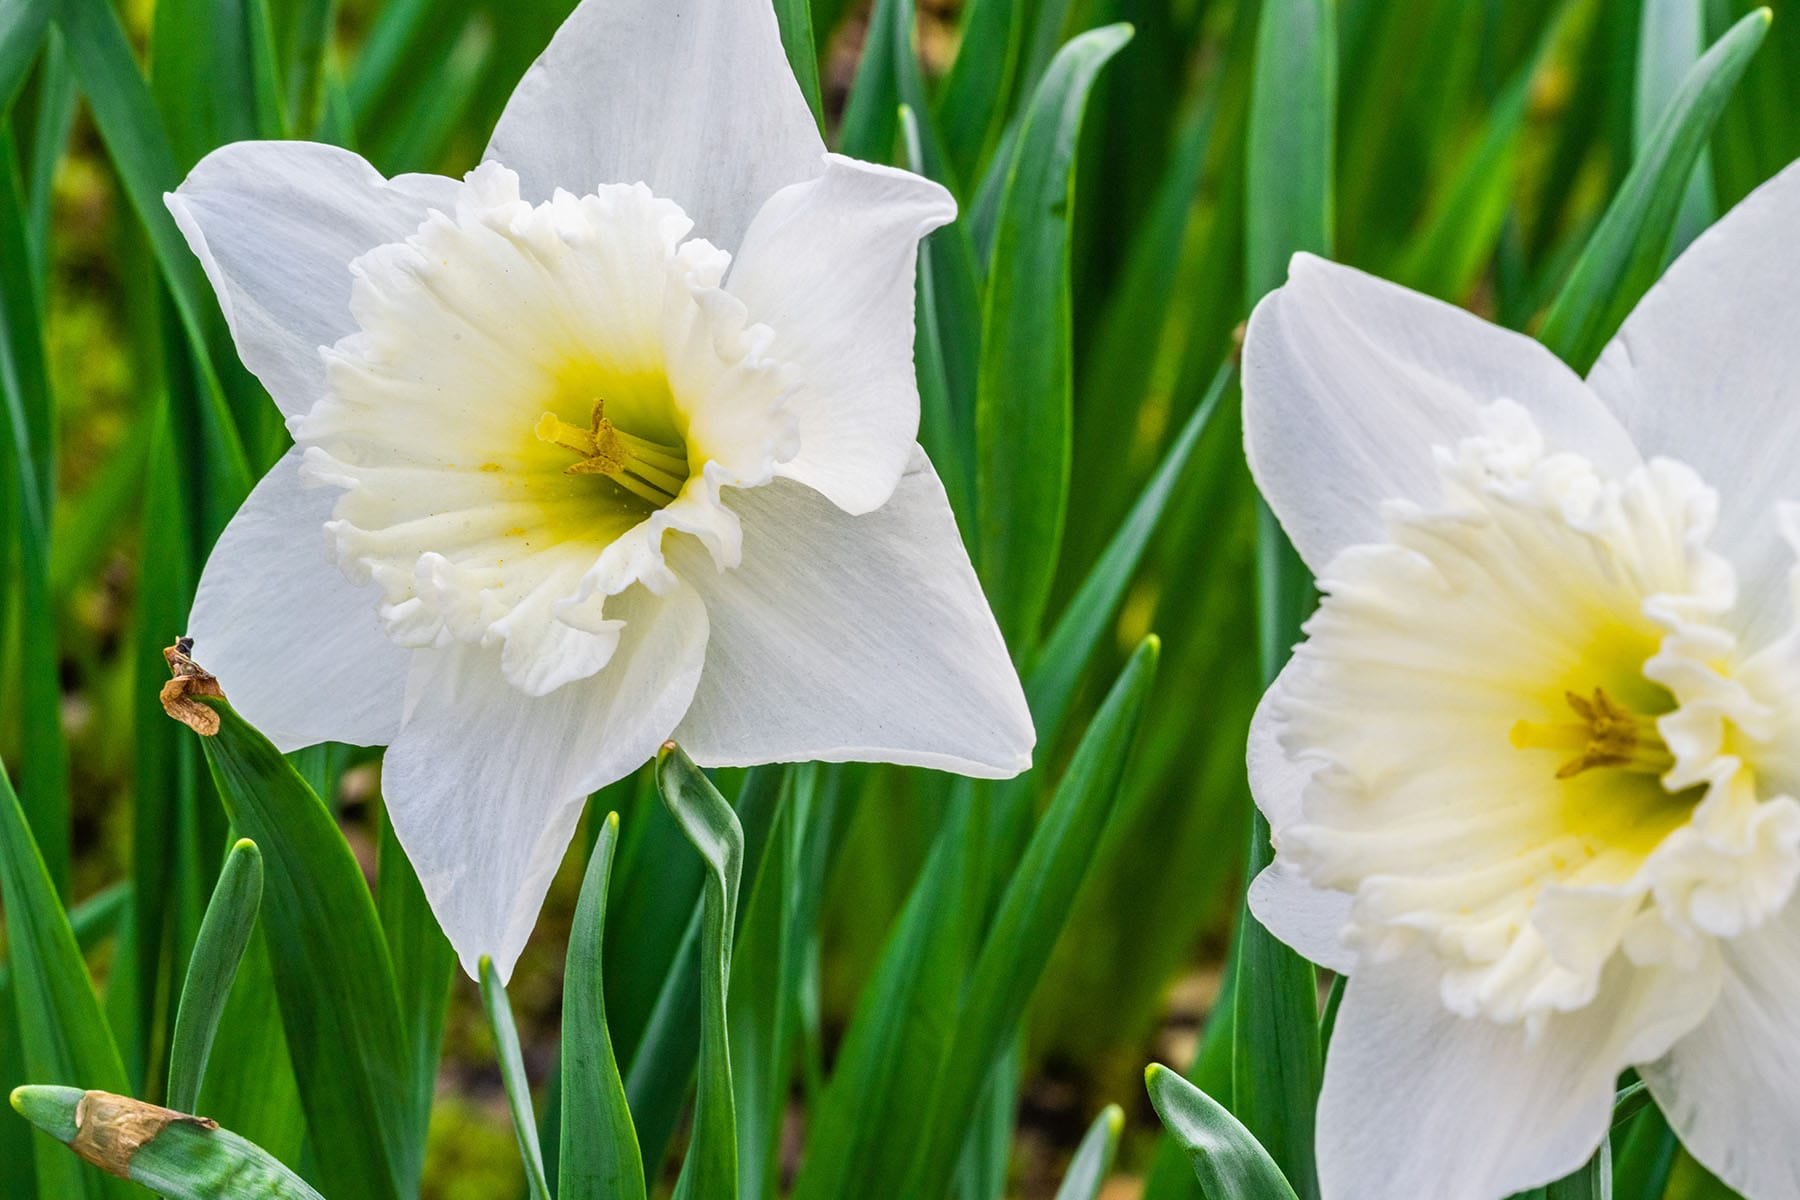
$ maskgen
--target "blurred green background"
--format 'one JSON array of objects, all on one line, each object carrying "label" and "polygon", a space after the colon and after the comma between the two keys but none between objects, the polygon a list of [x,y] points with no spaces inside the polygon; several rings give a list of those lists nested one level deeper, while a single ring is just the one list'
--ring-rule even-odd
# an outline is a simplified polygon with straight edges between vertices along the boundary
[{"label": "blurred green background", "polygon": [[[158,195],[212,146],[251,136],[307,136],[351,146],[387,173],[471,169],[512,86],[570,9],[565,0],[129,0],[117,11],[96,0],[0,1],[0,282],[8,309],[8,406],[0,489],[0,743],[52,871],[75,909],[129,1073],[154,1082],[166,1053],[172,994],[208,891],[224,823],[188,734],[164,718],[155,697],[207,546],[286,436],[257,383],[236,363],[209,292],[192,313],[171,302],[166,255]],[[1153,1058],[1186,1070],[1205,1040],[1216,1087],[1230,1082],[1213,1013],[1238,908],[1249,828],[1242,744],[1261,681],[1257,593],[1257,520],[1226,369],[1247,308],[1246,225],[1288,182],[1247,176],[1247,135],[1260,5],[1214,0],[917,0],[813,0],[819,93],[831,144],[869,158],[909,163],[894,101],[923,113],[925,165],[956,190],[976,255],[990,242],[1015,119],[1065,39],[1122,20],[1136,35],[1101,71],[1082,128],[1071,227],[1072,458],[1061,543],[1034,545],[1035,569],[1054,572],[1045,613],[1022,617],[1034,647],[1075,595],[1185,427],[1198,433],[1094,657],[1070,662],[1064,732],[1039,748],[1040,765],[1056,770],[1133,647],[1154,630],[1164,657],[1121,797],[1029,1012],[1005,1162],[1007,1195],[1049,1197],[1087,1123],[1105,1102],[1124,1103],[1128,1123],[1107,1200],[1140,1195],[1158,1129],[1139,1076]],[[1525,330],[1534,330],[1690,64],[1751,5],[1738,0],[1347,0],[1335,6],[1336,102],[1329,238],[1333,256]],[[802,1059],[782,1145],[797,1156],[806,1108],[954,794],[924,772],[854,768],[824,772],[823,902]],[[1670,252],[1800,152],[1800,8],[1778,3],[1770,33],[1712,132],[1683,203]],[[425,1194],[460,1199],[514,1194],[521,1178],[492,1046],[473,984],[457,975],[432,1125]],[[624,829],[610,926],[680,931],[700,873],[643,781],[617,791]],[[563,947],[582,869],[572,855],[511,986],[531,1078],[542,1083],[554,1062]],[[377,869],[378,773],[369,755],[332,749],[301,756],[309,777],[329,786],[366,871]],[[973,399],[947,327],[943,392],[928,391],[923,439],[938,461],[964,462]],[[672,950],[609,946],[609,1009],[641,1022]],[[142,95],[94,48],[109,45],[117,23],[150,85]],[[42,42],[7,35],[40,6],[55,14]],[[0,1160],[20,1154],[27,1132],[0,1120]],[[939,233],[927,269],[963,252]],[[1677,1189],[1708,1186],[1691,1165],[1677,1166]],[[21,305],[41,316],[41,336],[22,334]],[[966,520],[970,488],[948,481]]]}]

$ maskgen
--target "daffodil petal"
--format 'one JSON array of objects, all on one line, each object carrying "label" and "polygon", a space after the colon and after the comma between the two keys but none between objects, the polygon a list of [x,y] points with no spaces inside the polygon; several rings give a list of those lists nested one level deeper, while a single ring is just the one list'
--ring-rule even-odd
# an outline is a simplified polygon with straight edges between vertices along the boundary
[{"label": "daffodil petal", "polygon": [[1618,414],[1646,457],[1664,455],[1680,459],[1723,488],[1716,543],[1739,570],[1741,626],[1748,644],[1758,644],[1784,627],[1789,615],[1787,575],[1792,559],[1771,516],[1779,501],[1800,499],[1800,406],[1795,403],[1794,383],[1800,376],[1800,338],[1796,338],[1795,306],[1800,290],[1800,165],[1792,166],[1764,184],[1693,242],[1633,310],[1590,374],[1590,385]]},{"label": "daffodil petal", "polygon": [[721,574],[691,542],[679,551],[680,572],[705,596],[711,625],[705,673],[677,737],[698,763],[716,765],[785,761],[881,761],[931,767],[982,777],[1009,777],[1027,768],[1036,734],[1003,641],[961,544],[941,485],[921,450],[884,508],[860,517],[847,516],[819,494],[785,479],[729,497],[743,525],[744,552],[741,566]]},{"label": "daffodil petal", "polygon": [[604,183],[647,183],[656,194],[676,200],[695,221],[697,235],[734,250],[754,214],[777,189],[820,173],[824,144],[783,51],[774,14],[767,0],[583,0],[515,88],[484,155],[519,173],[527,199],[546,201],[558,187],[580,195]]},{"label": "daffodil petal", "polygon": [[498,649],[463,645],[419,652],[407,689],[405,721],[384,760],[383,789],[390,818],[442,927],[472,977],[482,954],[491,957],[503,979],[508,976],[530,933],[588,794],[646,762],[679,721],[698,680],[706,642],[706,614],[694,591],[680,587],[660,597],[637,587],[608,601],[608,616],[624,621],[615,655],[599,673],[540,697],[528,697],[503,680]]},{"label": "daffodil petal", "polygon": [[918,432],[920,404],[913,367],[915,266],[919,239],[956,216],[955,201],[941,186],[909,172],[832,155],[821,177],[784,188],[768,201],[754,219],[727,279],[726,289],[745,302],[753,319],[773,329],[772,355],[799,368],[799,380],[787,403],[800,428],[800,452],[777,470],[824,493],[848,513],[866,513],[884,504],[909,462]]},{"label": "daffodil petal", "polygon": [[1617,1074],[1627,1066],[1657,1056],[1697,1022],[1719,987],[1717,971],[1637,971],[1622,965],[1610,974],[1599,999],[1579,1012],[1550,1015],[1535,1033],[1526,1023],[1502,1023],[1450,1014],[1437,993],[1437,972],[1427,963],[1404,959],[1361,968],[1348,982],[1330,1044],[1317,1117],[1318,1167],[1323,1200],[1356,1200],[1376,1196],[1429,1196],[1439,1200],[1491,1200],[1559,1179],[1587,1161],[1608,1129]]},{"label": "daffodil petal", "polygon": [[256,374],[284,414],[304,414],[326,391],[325,368],[319,351],[357,328],[350,311],[351,261],[378,245],[402,240],[414,232],[430,209],[452,206],[458,182],[430,175],[404,175],[388,180],[357,155],[339,148],[304,142],[242,142],[209,153],[165,201],[213,285],[243,362]]},{"label": "daffodil petal", "polygon": [[366,745],[385,744],[398,731],[410,654],[386,638],[377,615],[378,590],[353,586],[327,557],[322,527],[338,494],[334,488],[302,488],[298,478],[298,451],[286,454],[256,487],[219,538],[202,574],[188,625],[195,661],[218,677],[226,695],[240,713],[285,752],[327,740]]},{"label": "daffodil petal", "polygon": [[1791,903],[1783,913],[1758,930],[1724,944],[1725,972],[1719,1000],[1703,1022],[1657,1062],[1639,1067],[1657,1101],[1686,1148],[1715,1175],[1741,1194],[1753,1198],[1800,1196],[1800,1144],[1793,1136],[1794,1115],[1800,1112],[1800,1031],[1794,1023],[1793,1002],[1800,993],[1800,906]]},{"label": "daffodil petal", "polygon": [[1295,255],[1287,283],[1258,305],[1247,330],[1243,377],[1246,450],[1258,485],[1304,560],[1316,572],[1346,545],[1384,541],[1380,504],[1398,498],[1430,503],[1440,491],[1432,452],[1479,431],[1482,405],[1510,398],[1532,414],[1553,448],[1576,450],[1609,470],[1627,470],[1638,458],[1622,427],[1577,376],[1540,344],[1447,304],[1311,255]]}]

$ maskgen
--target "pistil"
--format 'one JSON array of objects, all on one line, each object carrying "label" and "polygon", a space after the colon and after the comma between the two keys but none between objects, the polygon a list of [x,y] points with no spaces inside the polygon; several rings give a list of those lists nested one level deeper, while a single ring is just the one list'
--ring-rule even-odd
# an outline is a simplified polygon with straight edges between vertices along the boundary
[{"label": "pistil", "polygon": [[1594,768],[1612,768],[1661,776],[1673,767],[1675,760],[1657,729],[1655,719],[1638,713],[1610,698],[1602,688],[1596,687],[1591,698],[1567,691],[1564,697],[1579,721],[1554,723],[1516,722],[1509,738],[1518,749],[1553,749],[1572,753],[1556,772],[1556,779],[1568,779]]},{"label": "pistil", "polygon": [[659,509],[677,497],[689,475],[685,447],[654,442],[619,429],[604,414],[604,400],[595,400],[590,428],[575,427],[546,410],[534,429],[538,439],[573,451],[582,457],[564,471],[572,475],[601,474]]}]

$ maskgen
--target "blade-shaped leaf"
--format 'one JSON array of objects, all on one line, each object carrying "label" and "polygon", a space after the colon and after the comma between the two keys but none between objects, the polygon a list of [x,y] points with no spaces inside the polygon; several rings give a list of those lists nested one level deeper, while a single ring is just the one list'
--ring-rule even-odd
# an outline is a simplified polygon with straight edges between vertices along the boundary
[{"label": "blade-shaped leaf", "polygon": [[260,1200],[324,1200],[309,1185],[261,1148],[207,1120],[108,1093],[55,1086],[29,1086],[13,1091],[12,1106],[40,1129],[62,1141],[88,1161],[130,1179],[171,1200],[215,1200],[227,1196],[256,1197]]},{"label": "blade-shaped leaf", "polygon": [[1100,68],[1130,39],[1129,26],[1113,25],[1081,35],[1059,52],[1033,98],[1013,148],[999,210],[983,318],[975,420],[978,544],[982,580],[1002,629],[1016,652],[1034,646],[1054,575],[1066,517],[1072,447],[1072,300],[1069,274],[1071,221],[1075,198],[1075,155],[1088,98]]},{"label": "blade-shaped leaf", "polygon": [[183,1113],[196,1111],[213,1043],[241,960],[256,925],[263,887],[262,855],[253,841],[243,838],[236,843],[226,861],[200,927],[181,995],[170,1056],[167,1098],[169,1106]]},{"label": "blade-shaped leaf", "polygon": [[1296,1194],[1269,1155],[1244,1126],[1223,1107],[1171,1069],[1153,1063],[1145,1072],[1146,1084],[1153,1105],[1169,1133],[1188,1155],[1207,1200],[1293,1200]]},{"label": "blade-shaped leaf", "polygon": [[483,1005],[496,1046],[501,1075],[525,1172],[529,1193],[533,1200],[551,1200],[522,1055],[515,1024],[506,992],[494,970],[491,960],[484,956],[479,961],[479,982]]},{"label": "blade-shaped leaf", "polygon": [[1587,370],[1606,342],[1661,271],[1694,167],[1720,114],[1769,29],[1770,13],[1765,7],[1742,18],[1701,57],[1689,71],[1602,217],[1544,320],[1539,339],[1577,370]]},{"label": "blade-shaped leaf", "polygon": [[631,1115],[606,1022],[602,970],[607,893],[619,829],[618,813],[610,813],[601,827],[586,870],[572,926],[565,967],[561,1049],[562,1083],[558,1200],[641,1200],[646,1195],[644,1168]]},{"label": "blade-shaped leaf", "polygon": [[419,1139],[425,1138],[437,1076],[452,979],[456,970],[456,954],[439,926],[413,868],[384,814],[379,837],[376,903],[394,972],[401,1016],[413,1057],[408,1096]]},{"label": "blade-shaped leaf", "polygon": [[1118,1105],[1108,1105],[1093,1122],[1084,1136],[1056,1193],[1055,1200],[1097,1200],[1115,1156],[1124,1122],[1124,1113]]},{"label": "blade-shaped leaf", "polygon": [[[28,1078],[69,1085],[85,1079],[124,1091],[127,1086],[125,1070],[110,1035],[77,944],[5,770],[0,763],[0,900],[3,904],[17,1015]],[[64,1155],[37,1154],[39,1195],[45,1198],[130,1194]]]},{"label": "blade-shaped leaf", "polygon": [[677,1199],[729,1200],[737,1194],[737,1152],[726,1004],[739,885],[744,859],[744,835],[735,812],[694,763],[673,743],[666,743],[657,758],[657,779],[665,802],[707,865],[701,935],[701,1030],[698,1084],[691,1141],[674,1193]]},{"label": "blade-shaped leaf", "polygon": [[1008,883],[973,968],[931,1094],[926,1129],[905,1194],[919,1200],[944,1194],[985,1080],[1021,1018],[1089,868],[1112,810],[1155,670],[1161,643],[1152,635],[1138,647],[1083,736],[1049,806],[1037,825]]},{"label": "blade-shaped leaf", "polygon": [[422,1160],[422,1141],[410,1104],[394,1102],[408,1094],[413,1065],[399,1010],[391,964],[372,898],[353,854],[331,813],[278,751],[222,701],[207,700],[222,718],[218,734],[201,741],[220,795],[237,829],[257,843],[266,859],[264,918],[282,1018],[314,1146],[331,1148],[316,1159],[321,1187],[336,1200],[397,1200],[415,1189]]}]

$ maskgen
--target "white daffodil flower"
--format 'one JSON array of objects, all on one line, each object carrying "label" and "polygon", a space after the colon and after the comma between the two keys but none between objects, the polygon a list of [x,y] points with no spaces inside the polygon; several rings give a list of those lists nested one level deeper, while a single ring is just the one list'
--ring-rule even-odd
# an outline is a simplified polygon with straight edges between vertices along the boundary
[{"label": "white daffodil flower", "polygon": [[1248,751],[1253,793],[1275,832],[1276,859],[1252,885],[1253,910],[1283,941],[1349,978],[1328,1055],[1318,1115],[1318,1167],[1326,1200],[1493,1200],[1577,1169],[1606,1135],[1617,1076],[1635,1066],[1693,1156],[1753,1200],[1800,1197],[1800,802],[1800,638],[1793,630],[1800,479],[1800,167],[1765,185],[1691,246],[1638,306],[1585,382],[1540,345],[1460,310],[1345,268],[1304,256],[1251,318],[1244,355],[1245,440],[1258,484],[1321,586],[1321,605],[1255,718]]},{"label": "white daffodil flower", "polygon": [[308,143],[237,143],[207,157],[167,202],[212,281],[241,355],[286,415],[296,446],[257,487],[212,551],[190,616],[195,654],[243,714],[286,750],[326,740],[388,746],[382,783],[393,825],[467,971],[485,954],[509,974],[589,793],[639,767],[671,735],[702,765],[872,759],[1003,778],[1027,767],[1034,734],[1020,686],[931,466],[915,442],[920,409],[912,366],[916,243],[955,215],[950,195],[918,175],[828,154],[784,55],[768,0],[585,0],[515,90],[480,166],[464,179],[381,175],[351,152]]}]

